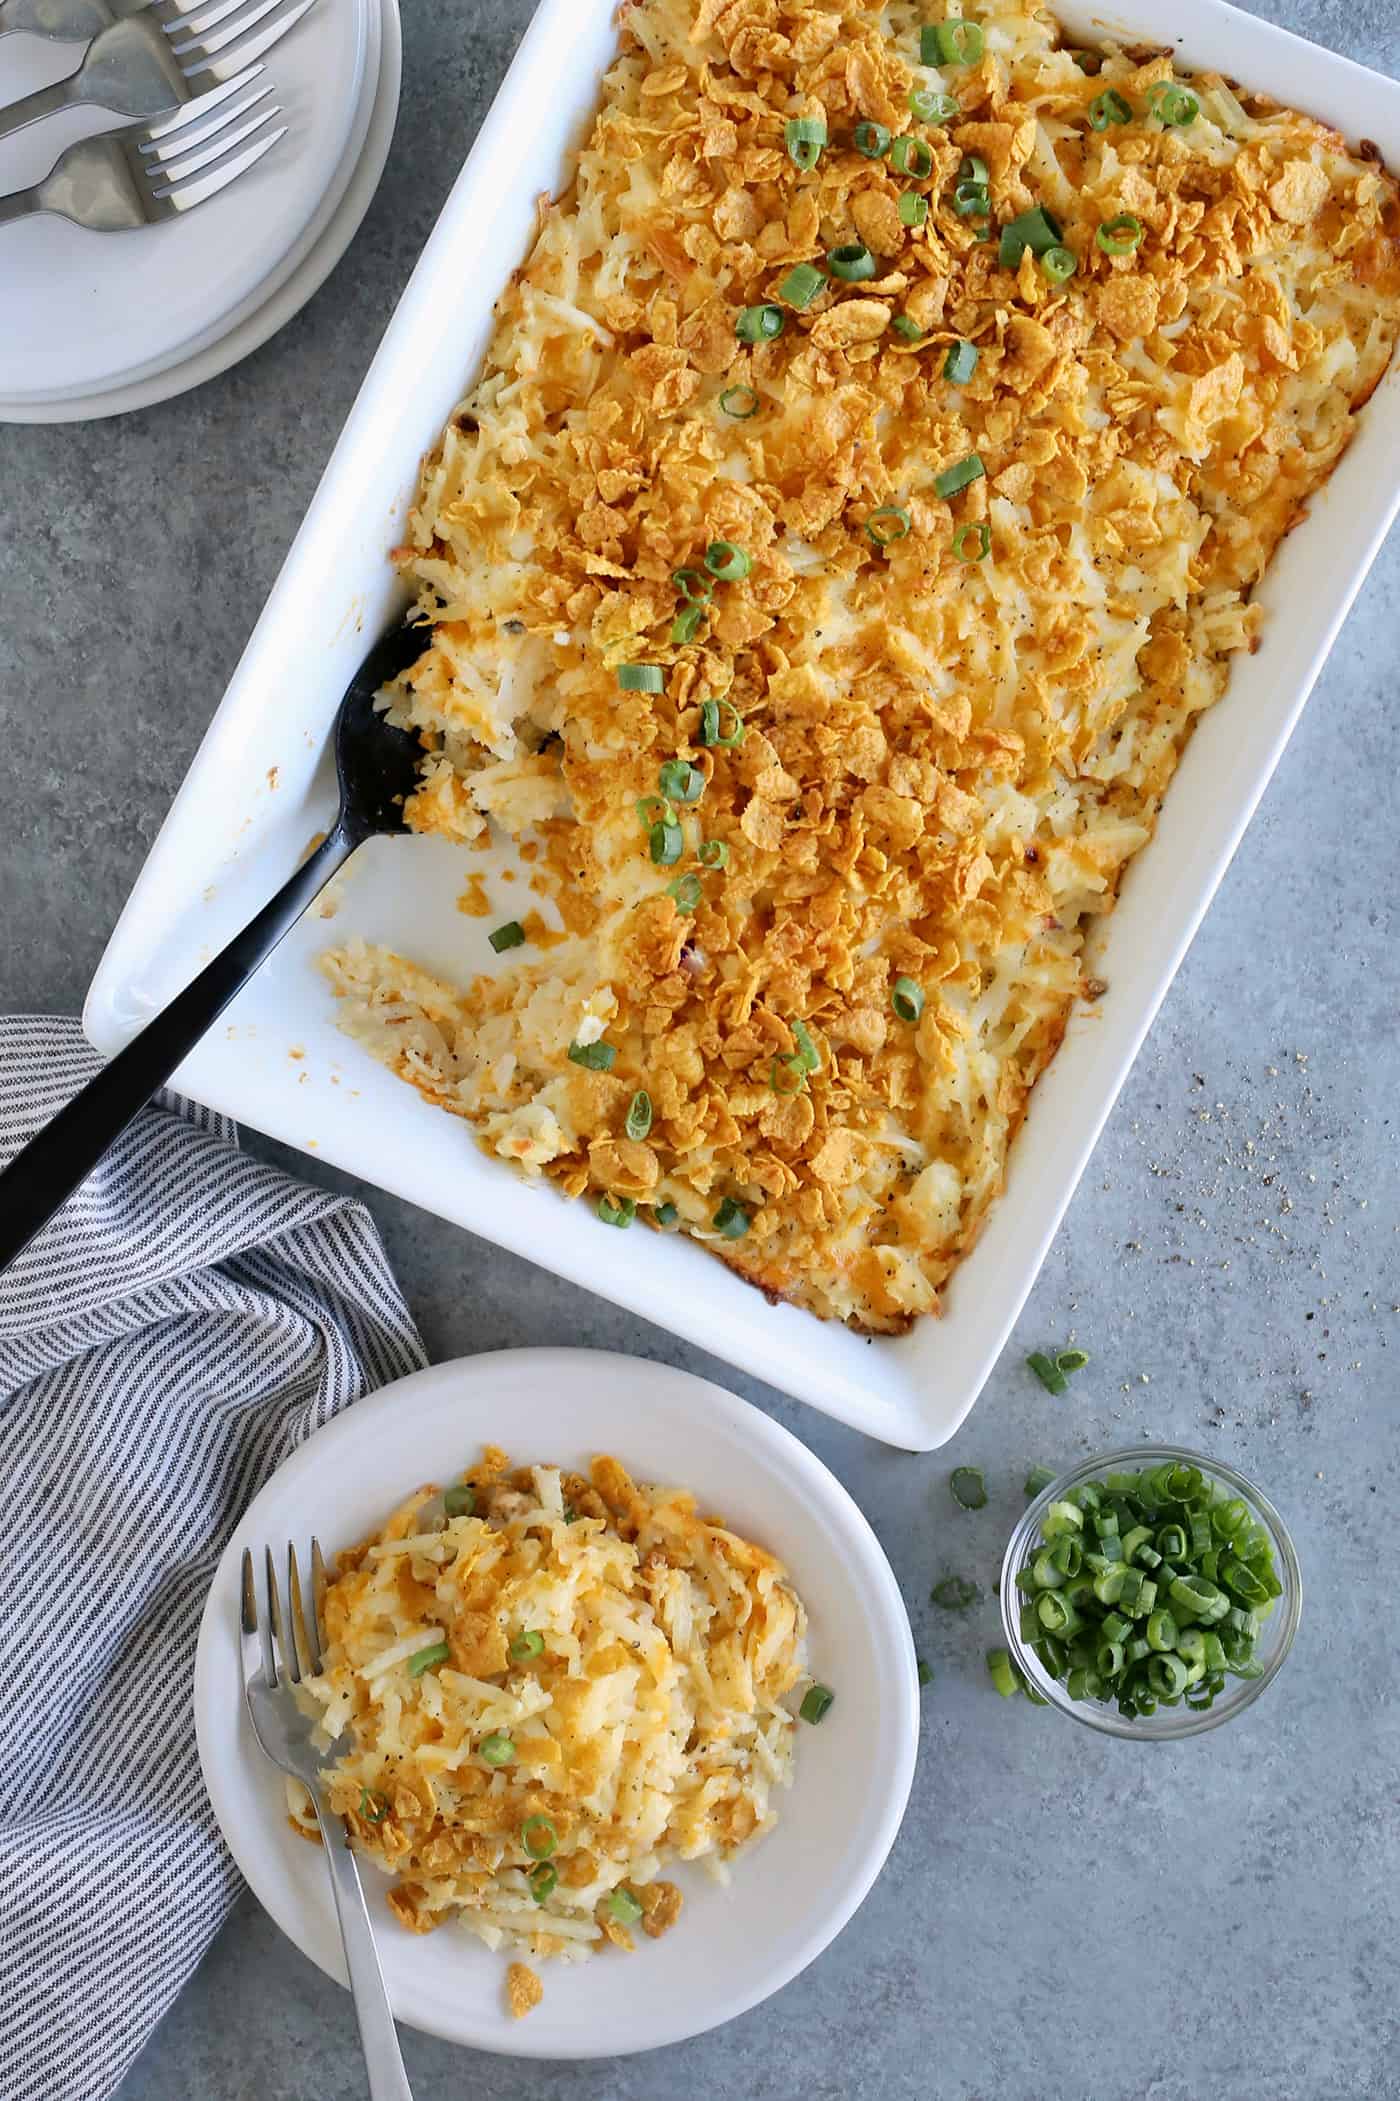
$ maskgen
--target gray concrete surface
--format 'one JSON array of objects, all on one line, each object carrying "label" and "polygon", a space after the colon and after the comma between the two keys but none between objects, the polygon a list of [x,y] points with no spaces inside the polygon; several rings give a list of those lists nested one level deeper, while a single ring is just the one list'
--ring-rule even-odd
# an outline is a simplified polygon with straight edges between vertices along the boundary
[{"label": "gray concrete surface", "polygon": [[[406,2034],[405,2055],[418,2101],[491,2091],[531,2101],[698,2101],[709,2094],[902,2101],[1352,2101],[1400,2094],[1400,1747],[1396,1647],[1400,1480],[1393,1423],[1400,1320],[1396,871],[1400,764],[1400,543],[1392,539],[1352,615],[1299,732],[1116,1111],[1012,1344],[951,1453],[913,1460],[875,1446],[517,1260],[371,1191],[369,1198],[434,1354],[577,1340],[691,1365],[729,1382],[798,1430],[847,1481],[880,1532],[905,1588],[920,1647],[935,1666],[913,1803],[887,1869],[855,1922],[800,1981],[732,2026],[663,2055],[589,2065],[505,2065]],[[191,396],[115,423],[0,432],[0,682],[7,810],[0,838],[4,1007],[76,1010],[105,939],[273,577],[387,316],[529,13],[529,0],[446,0],[407,21],[405,117],[379,196],[350,254],[303,314],[242,367]],[[952,1567],[991,1580],[1028,1461],[1058,1462],[1141,1435],[1177,1437],[1231,1458],[1267,1486],[1291,1523],[1307,1582],[1303,1626],[1286,1675],[1243,1720],[1178,1748],[1125,1747],[989,1691],[980,1660],[995,1614],[952,1624],[927,1604],[930,1583]],[[246,1899],[121,2089],[122,2101],[337,2101],[364,2091],[349,2006]],[[1397,0],[1253,0],[1255,11],[1384,69],[1400,71]],[[1022,1368],[1026,1349],[1074,1334],[1094,1358],[1065,1399],[1050,1400]],[[955,1460],[985,1467],[993,1500],[979,1517],[952,1510],[945,1479]]]}]

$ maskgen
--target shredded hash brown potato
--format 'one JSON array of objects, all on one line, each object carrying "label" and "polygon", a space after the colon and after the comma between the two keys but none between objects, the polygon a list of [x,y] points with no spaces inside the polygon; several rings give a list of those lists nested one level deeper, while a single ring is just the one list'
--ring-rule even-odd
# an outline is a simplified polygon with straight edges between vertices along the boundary
[{"label": "shredded hash brown potato", "polygon": [[[795,1722],[784,1700],[805,1681],[805,1611],[774,1557],[697,1512],[688,1493],[637,1486],[614,1458],[596,1458],[589,1479],[542,1465],[513,1470],[504,1453],[490,1447],[454,1491],[417,1490],[365,1544],[343,1555],[323,1598],[324,1672],[303,1682],[328,1750],[344,1744],[325,1774],[332,1808],[347,1820],[355,1845],[396,1879],[387,1900],[403,1926],[422,1934],[455,1919],[495,1950],[579,1959],[607,1945],[632,1950],[632,1925],[656,1939],[681,1916],[681,1891],[661,1874],[669,1860],[699,1860],[724,1880],[729,1859],[776,1823],[773,1792],[791,1783]],[[506,1979],[510,2010],[523,2017],[540,1994],[520,1965]],[[316,1832],[306,1790],[291,1782],[288,1807],[298,1830]]]},{"label": "shredded hash brown potato", "polygon": [[[1167,53],[1064,50],[1051,13],[1013,0],[968,7],[986,42],[975,64],[922,65],[920,27],[944,16],[941,0],[631,0],[594,128],[567,194],[543,205],[534,252],[502,298],[486,365],[427,460],[399,561],[428,627],[423,655],[391,692],[394,718],[421,731],[426,754],[411,825],[459,841],[517,838],[560,921],[533,914],[502,975],[449,985],[389,951],[350,944],[325,959],[349,1030],[432,1100],[471,1120],[488,1151],[606,1206],[608,1218],[677,1223],[763,1290],[865,1330],[897,1331],[929,1311],[1001,1189],[1009,1144],[1089,977],[1084,942],[1147,838],[1195,718],[1223,694],[1232,656],[1257,642],[1254,585],[1334,465],[1392,354],[1400,309],[1397,186],[1371,149],[1208,73],[1190,78],[1191,122],[1161,120],[1174,69]],[[1076,274],[1056,284],[1031,248],[1003,263],[1003,229],[1038,206],[1053,214]],[[731,542],[752,564],[676,629],[713,541]],[[870,251],[865,279],[826,275],[805,307],[784,279],[845,243]],[[677,757],[700,769],[701,794],[660,809],[660,768]],[[786,123],[822,117],[829,141],[807,169],[786,150]],[[740,310],[770,302],[783,314],[776,340],[742,341]],[[886,127],[899,149],[867,158],[852,140],[858,121]],[[950,122],[910,114],[916,89],[957,97]],[[959,176],[986,189],[987,229],[959,211]],[[663,691],[619,690],[626,664],[659,666]],[[984,472],[944,497],[937,477],[974,453]],[[944,375],[954,342],[979,353],[966,384]],[[1106,253],[1098,229],[1126,216],[1130,253]],[[625,1127],[638,1088],[654,1112],[641,1138]],[[922,999],[913,1019],[891,1000],[899,978]],[[1095,125],[1110,90],[1130,114]]]}]

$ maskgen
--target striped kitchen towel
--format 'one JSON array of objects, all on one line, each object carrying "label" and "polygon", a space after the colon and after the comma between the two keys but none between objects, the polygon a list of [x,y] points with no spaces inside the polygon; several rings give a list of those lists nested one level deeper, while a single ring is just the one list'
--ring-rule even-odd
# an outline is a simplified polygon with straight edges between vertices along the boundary
[{"label": "striped kitchen towel", "polygon": [[[140,1116],[94,1176],[0,1281],[0,2096],[5,2101],[97,2101],[112,2090],[224,1920],[240,1887],[199,1778],[191,1706],[197,1624],[218,1558],[240,1515],[269,1473],[320,1424],[366,1391],[422,1366],[425,1354],[367,1211],[247,1158],[229,1121],[168,1096]],[[0,1163],[9,1158],[97,1069],[98,1061],[70,1021],[0,1019]]]}]

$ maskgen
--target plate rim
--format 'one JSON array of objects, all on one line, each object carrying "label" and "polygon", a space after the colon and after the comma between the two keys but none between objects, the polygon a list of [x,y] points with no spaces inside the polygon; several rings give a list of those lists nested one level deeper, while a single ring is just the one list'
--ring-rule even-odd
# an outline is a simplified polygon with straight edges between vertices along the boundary
[{"label": "plate rim", "polygon": [[[489,1351],[443,1360],[367,1393],[318,1427],[276,1468],[242,1512],[219,1559],[200,1618],[192,1697],[201,1778],[221,1836],[247,1886],[282,1933],[323,1973],[344,1989],[346,1982],[305,1928],[305,1918],[280,1882],[272,1884],[245,1859],[213,1745],[227,1742],[228,1716],[215,1683],[223,1615],[237,1608],[239,1560],[256,1512],[272,1485],[324,1465],[328,1450],[371,1436],[381,1415],[392,1414],[403,1428],[405,1396],[452,1389],[461,1379],[486,1383],[501,1364],[533,1370],[540,1379],[561,1379],[584,1359],[592,1371],[609,1366],[618,1377],[660,1379],[671,1390],[661,1407],[686,1407],[779,1460],[799,1499],[822,1507],[853,1554],[845,1579],[873,1586],[872,1605],[894,1636],[899,1653],[887,1674],[896,1701],[883,1734],[890,1750],[890,1774],[873,1836],[834,1905],[820,1915],[777,1969],[710,2016],[691,2018],[637,2043],[561,2050],[558,2040],[542,2030],[537,2044],[524,2022],[489,2037],[394,2009],[401,2023],[450,2043],[494,2055],[571,2062],[633,2055],[676,2044],[735,2020],[783,1988],[812,1963],[850,1922],[886,1864],[910,1800],[919,1749],[920,1711],[914,1640],[903,1593],[875,1529],[837,1475],[790,1430],[741,1397],[684,1368],[615,1351],[551,1345]],[[231,1725],[240,1732],[241,1707]]]}]

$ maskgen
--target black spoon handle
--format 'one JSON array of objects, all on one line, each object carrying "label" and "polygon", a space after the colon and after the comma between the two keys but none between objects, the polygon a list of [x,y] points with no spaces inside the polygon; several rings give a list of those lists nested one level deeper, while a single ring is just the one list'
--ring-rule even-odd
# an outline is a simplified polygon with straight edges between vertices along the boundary
[{"label": "black spoon handle", "polygon": [[0,1176],[0,1272],[14,1260],[84,1180],[149,1099],[156,1093],[361,841],[340,822],[254,919],[16,1155]]}]

